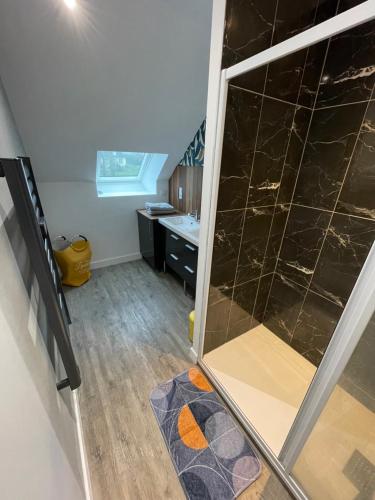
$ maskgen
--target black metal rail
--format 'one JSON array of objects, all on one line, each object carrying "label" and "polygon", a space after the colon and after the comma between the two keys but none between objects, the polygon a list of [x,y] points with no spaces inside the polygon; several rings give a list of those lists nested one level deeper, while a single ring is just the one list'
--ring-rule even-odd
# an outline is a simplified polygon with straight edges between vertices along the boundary
[{"label": "black metal rail", "polygon": [[30,257],[31,263],[39,284],[40,290],[47,312],[48,317],[64,366],[68,378],[58,383],[56,388],[60,389],[69,386],[73,390],[80,386],[81,382],[80,374],[69,337],[69,329],[70,317],[56,264],[45,218],[29,158],[17,158],[15,159],[0,159],[0,176],[5,177],[11,194],[20,226]]}]

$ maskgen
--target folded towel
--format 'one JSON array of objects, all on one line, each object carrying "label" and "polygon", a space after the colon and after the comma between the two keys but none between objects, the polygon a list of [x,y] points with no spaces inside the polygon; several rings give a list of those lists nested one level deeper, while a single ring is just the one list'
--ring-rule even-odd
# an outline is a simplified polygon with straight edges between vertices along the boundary
[{"label": "folded towel", "polygon": [[158,210],[175,210],[173,206],[168,203],[164,202],[158,203],[145,202],[145,207],[148,211],[148,209],[153,210],[157,209]]},{"label": "folded towel", "polygon": [[171,214],[176,212],[175,208],[171,205],[168,203],[163,202],[161,203],[154,203],[146,202],[145,205],[147,213],[151,215],[156,215]]},{"label": "folded towel", "polygon": [[150,212],[148,211],[146,212],[150,215],[156,216],[157,215],[167,215],[176,213],[176,210],[172,210],[174,211],[154,211]]}]

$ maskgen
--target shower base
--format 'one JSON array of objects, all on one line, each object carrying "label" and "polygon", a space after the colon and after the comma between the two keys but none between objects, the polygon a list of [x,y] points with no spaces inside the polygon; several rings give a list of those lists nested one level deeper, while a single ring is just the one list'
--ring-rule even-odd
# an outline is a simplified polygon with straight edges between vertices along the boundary
[{"label": "shower base", "polygon": [[205,355],[203,359],[223,386],[276,455],[278,455],[314,375],[316,370],[315,366],[304,358],[262,324]]},{"label": "shower base", "polygon": [[[230,397],[237,405],[277,457],[280,451],[316,371],[316,367],[280,339],[262,324],[205,355],[203,361]],[[355,498],[358,493],[355,484],[355,479],[348,469],[353,468],[359,470],[359,457],[375,469],[375,414],[341,387],[336,386],[325,409],[321,415],[310,438],[307,442],[301,455],[294,467],[292,473],[303,486],[307,494],[312,498],[339,498],[343,500]],[[369,428],[374,430],[374,440],[369,439]]]}]

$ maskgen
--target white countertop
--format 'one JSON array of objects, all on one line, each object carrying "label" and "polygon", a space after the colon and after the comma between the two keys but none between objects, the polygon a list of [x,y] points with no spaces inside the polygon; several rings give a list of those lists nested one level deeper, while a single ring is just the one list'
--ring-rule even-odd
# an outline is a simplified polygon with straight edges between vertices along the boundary
[{"label": "white countertop", "polygon": [[171,216],[167,217],[159,217],[159,223],[188,241],[198,247],[199,245],[199,237],[200,223],[193,218],[189,216]]}]

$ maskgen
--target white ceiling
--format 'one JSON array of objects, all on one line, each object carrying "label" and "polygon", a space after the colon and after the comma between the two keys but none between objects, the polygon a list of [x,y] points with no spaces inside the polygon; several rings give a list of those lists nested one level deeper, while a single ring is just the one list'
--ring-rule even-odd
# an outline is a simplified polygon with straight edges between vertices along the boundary
[{"label": "white ceiling", "polygon": [[191,140],[205,115],[207,87],[212,0],[78,0],[81,8],[71,13],[60,0],[0,0],[0,72],[27,154],[31,156],[38,180],[45,181],[95,180],[96,150],[113,150],[167,153],[169,157],[163,175],[169,176]]}]

